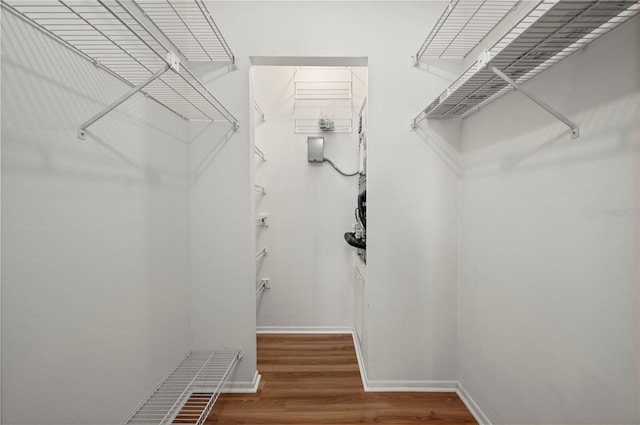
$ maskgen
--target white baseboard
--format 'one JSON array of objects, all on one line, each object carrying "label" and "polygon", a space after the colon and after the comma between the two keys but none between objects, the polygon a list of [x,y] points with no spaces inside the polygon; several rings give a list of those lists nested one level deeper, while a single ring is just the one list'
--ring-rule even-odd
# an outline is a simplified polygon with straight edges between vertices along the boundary
[{"label": "white baseboard", "polygon": [[364,391],[369,392],[455,392],[460,398],[475,418],[479,425],[492,425],[488,418],[458,380],[370,380],[367,373],[362,348],[353,328],[347,327],[328,327],[294,326],[277,327],[269,326],[257,327],[257,333],[322,334],[351,334],[353,339],[357,359]]},{"label": "white baseboard", "polygon": [[458,381],[429,381],[407,380],[373,380],[369,379],[366,369],[362,348],[353,328],[351,331],[352,335],[364,390],[367,392],[456,392]]},{"label": "white baseboard", "polygon": [[271,333],[276,334],[353,334],[353,328],[345,326],[259,326],[255,329],[257,334],[267,334]]},{"label": "white baseboard", "polygon": [[228,382],[227,386],[223,391],[223,393],[257,393],[261,378],[261,375],[256,371],[254,376],[253,381],[234,381]]},{"label": "white baseboard", "polygon": [[368,378],[366,370],[364,357],[360,343],[356,334],[355,329],[352,329],[352,332],[351,332],[353,340],[356,353],[357,360],[360,372],[363,388],[365,391],[369,391],[367,389]]},{"label": "white baseboard", "polygon": [[462,385],[462,384],[458,382],[457,389],[457,393],[458,395],[477,421],[479,425],[492,425],[488,418],[473,399]]},{"label": "white baseboard", "polygon": [[370,392],[457,392],[457,381],[433,380],[368,380],[365,391]]}]

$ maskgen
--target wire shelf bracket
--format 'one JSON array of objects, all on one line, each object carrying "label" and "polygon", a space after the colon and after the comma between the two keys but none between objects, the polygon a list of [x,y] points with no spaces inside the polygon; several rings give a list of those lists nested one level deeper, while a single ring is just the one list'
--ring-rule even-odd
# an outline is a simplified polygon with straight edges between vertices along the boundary
[{"label": "wire shelf bracket", "polygon": [[513,89],[519,91],[571,128],[571,138],[579,137],[579,126],[523,88],[522,84],[640,13],[640,3],[636,0],[620,0],[616,1],[602,0],[540,0],[537,5],[508,32],[489,49],[485,50],[477,61],[458,77],[454,82],[411,121],[411,126],[415,129],[422,120],[430,119],[465,118]]},{"label": "wire shelf bracket", "polygon": [[261,280],[259,285],[256,291],[256,299],[265,289],[269,289],[271,288],[271,284],[270,279],[266,278]]},{"label": "wire shelf bracket", "polygon": [[169,65],[165,65],[158,71],[152,75],[149,79],[137,86],[107,107],[82,124],[80,126],[78,130],[78,138],[84,140],[86,139],[86,134],[87,128],[103,117],[140,91],[145,87],[160,77],[171,68]]},{"label": "wire shelf bracket", "polygon": [[[94,2],[78,0],[0,0],[0,5],[5,9],[129,86],[132,89],[81,125],[78,131],[78,138],[85,139],[88,128],[125,101],[138,93],[150,98],[182,118],[190,121],[229,122],[236,131],[239,127],[237,120],[187,67],[180,63],[179,54],[170,48],[151,31],[134,12],[129,3],[122,0],[98,0]],[[200,0],[192,0],[198,5]],[[168,40],[173,45],[179,43]]]},{"label": "wire shelf bracket", "polygon": [[215,402],[227,383],[238,363],[243,358],[240,349],[208,352],[189,352],[185,358],[152,392],[147,398],[124,423],[124,425],[146,424],[165,425],[176,423],[198,425],[203,425]]},{"label": "wire shelf bracket", "polygon": [[261,158],[263,160],[261,161],[266,161],[266,157],[264,151],[262,151],[259,147],[255,146],[254,145],[254,150],[255,154]]},{"label": "wire shelf bracket", "polygon": [[264,214],[260,214],[256,219],[256,225],[262,227],[268,227],[268,215]]},{"label": "wire shelf bracket", "polygon": [[256,254],[256,262],[263,258],[264,257],[268,254],[267,248],[266,247],[262,249],[257,253]]},{"label": "wire shelf bracket", "polygon": [[527,97],[566,125],[571,129],[571,138],[574,139],[578,138],[580,134],[578,126],[559,112],[514,81],[501,71],[494,66],[490,66],[491,71],[508,83],[512,87]]},{"label": "wire shelf bracket", "polygon": [[262,193],[264,195],[268,194],[267,193],[267,188],[264,186],[260,186],[262,185],[255,184],[255,190]]},{"label": "wire shelf bracket", "polygon": [[261,108],[258,103],[254,101],[254,107],[256,111],[260,117],[261,121],[264,122],[266,121],[265,114],[263,110]]}]

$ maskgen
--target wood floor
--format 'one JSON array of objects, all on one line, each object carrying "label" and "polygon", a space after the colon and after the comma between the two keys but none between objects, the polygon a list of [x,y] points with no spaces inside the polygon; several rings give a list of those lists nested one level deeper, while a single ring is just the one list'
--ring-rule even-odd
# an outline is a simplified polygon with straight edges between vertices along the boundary
[{"label": "wood floor", "polygon": [[258,371],[263,376],[257,394],[224,394],[220,396],[206,422],[207,425],[256,424],[427,424],[477,424],[456,393],[397,393],[364,392],[351,335],[270,335],[257,335]]}]

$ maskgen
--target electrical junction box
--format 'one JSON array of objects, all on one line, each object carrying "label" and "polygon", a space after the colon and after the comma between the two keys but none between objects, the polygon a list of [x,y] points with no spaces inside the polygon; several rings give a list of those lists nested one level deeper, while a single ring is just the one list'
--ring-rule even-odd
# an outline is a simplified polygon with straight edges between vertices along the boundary
[{"label": "electrical junction box", "polygon": [[324,137],[317,137],[311,136],[307,138],[308,148],[308,162],[323,162],[324,158],[323,152],[324,150]]}]

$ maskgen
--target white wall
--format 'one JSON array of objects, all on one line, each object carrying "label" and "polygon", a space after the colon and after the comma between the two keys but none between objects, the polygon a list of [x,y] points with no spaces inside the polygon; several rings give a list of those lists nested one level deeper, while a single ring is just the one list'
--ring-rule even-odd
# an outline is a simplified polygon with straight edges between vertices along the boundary
[{"label": "white wall", "polygon": [[[98,123],[85,143],[74,136],[80,120],[127,89],[28,26],[2,16],[2,423],[119,424],[189,348],[241,347],[246,353],[234,381],[251,382],[255,372],[255,200],[249,93],[249,56],[367,56],[369,65],[369,184],[366,365],[369,379],[377,383],[459,379],[494,423],[638,423],[638,80],[638,24],[626,26],[532,81],[529,88],[581,124],[582,138],[570,142],[562,126],[518,94],[510,94],[464,122],[462,216],[458,209],[460,129],[455,122],[423,123],[414,133],[408,121],[453,79],[459,69],[444,62],[416,68],[408,61],[448,2],[225,2],[208,4],[240,62],[240,70],[229,73],[201,67],[202,78],[242,124],[236,133],[226,124],[188,128],[188,158],[182,123],[165,110],[138,97]],[[341,186],[344,180],[325,165],[314,171],[301,159],[294,163],[310,173],[318,170]]]},{"label": "white wall", "polygon": [[[447,3],[445,2],[246,2],[227,1],[207,4],[240,61],[241,69],[212,82],[221,98],[234,104],[231,110],[239,114],[244,129],[248,128],[248,56],[325,56],[368,57],[369,93],[368,258],[367,282],[368,336],[368,373],[371,380],[426,380],[455,379],[456,373],[457,190],[456,166],[450,155],[456,151],[445,140],[456,140],[456,132],[445,125],[425,127],[414,133],[409,126],[410,119],[447,85],[457,71],[432,65],[428,70],[412,68],[410,59]],[[249,154],[250,136],[241,130],[225,148],[226,185],[208,186],[198,202],[199,207],[207,205],[205,215],[214,212],[216,201],[232,205],[237,214],[224,224],[232,230],[253,221],[252,208],[247,206],[249,190],[253,197]],[[244,271],[229,271],[246,268],[251,255],[245,247],[253,246],[252,236],[241,233],[237,245],[230,246],[215,259],[209,254],[197,261],[191,269],[205,269],[205,261],[221,261],[229,267],[215,279],[238,284],[242,289],[255,286]],[[237,316],[244,322],[253,302],[246,300]],[[245,325],[241,325],[247,346],[255,340]],[[199,233],[199,227],[194,227],[191,235]],[[242,184],[245,192],[236,191]]]},{"label": "white wall", "polygon": [[210,70],[205,67],[199,70],[203,81],[240,122],[240,128],[235,132],[229,123],[217,123],[209,126],[189,124],[189,208],[190,238],[189,242],[190,276],[190,344],[193,349],[209,349],[238,348],[243,351],[243,358],[232,380],[242,386],[249,386],[255,377],[256,365],[255,327],[256,321],[254,276],[255,272],[255,255],[253,251],[255,230],[253,207],[252,167],[253,155],[249,145],[250,136],[248,74],[244,71]]},{"label": "white wall", "polygon": [[[0,143],[0,365],[2,364],[2,329],[1,322],[2,314],[1,310],[2,302],[2,264],[1,260],[2,256],[1,242],[2,228],[1,224],[2,222],[2,183],[2,144]],[[2,384],[1,386],[2,378],[2,368],[0,367],[0,424],[2,421]],[[2,138],[2,115],[1,100],[0,103],[0,141]],[[2,67],[0,64],[0,100],[2,97],[2,83],[1,85],[2,77]],[[0,31],[0,50],[2,45],[2,31]],[[0,13],[0,26],[2,17]]]},{"label": "white wall", "polygon": [[[273,286],[258,299],[257,320],[258,327],[267,326],[353,327],[353,249],[344,242],[343,233],[351,231],[358,190],[358,176],[344,178],[328,164],[311,164],[307,162],[307,136],[315,134],[296,134],[294,130],[294,67],[274,66],[259,66],[254,69],[254,94],[268,120],[257,124],[255,142],[267,155],[268,161],[262,161],[256,154],[256,183],[268,186],[266,195],[256,192],[256,214],[267,213],[269,227],[257,227],[257,250],[267,246],[269,255],[257,264],[257,281],[269,276]],[[354,92],[354,133],[322,133],[325,139],[325,156],[333,161],[344,171],[350,173],[358,171],[358,152],[357,115],[363,100],[366,81],[365,69],[353,68]]]},{"label": "white wall", "polygon": [[462,196],[462,248],[459,302],[460,346],[460,381],[494,424],[517,423],[592,423],[625,424],[638,423],[638,91],[638,23],[629,23],[531,81],[526,87],[579,124],[582,137],[573,141],[567,136],[566,127],[518,93],[508,95],[464,121],[464,174]]},{"label": "white wall", "polygon": [[172,113],[139,95],[91,127],[86,142],[75,137],[78,125],[128,89],[122,84],[31,27],[3,12],[2,25],[2,424],[121,424],[160,380],[170,372],[188,350],[187,211],[185,126]]}]

